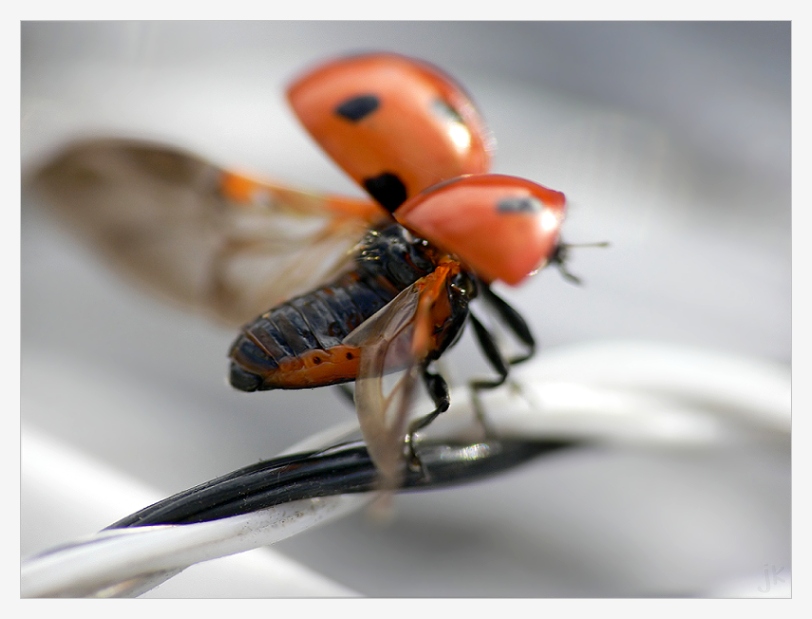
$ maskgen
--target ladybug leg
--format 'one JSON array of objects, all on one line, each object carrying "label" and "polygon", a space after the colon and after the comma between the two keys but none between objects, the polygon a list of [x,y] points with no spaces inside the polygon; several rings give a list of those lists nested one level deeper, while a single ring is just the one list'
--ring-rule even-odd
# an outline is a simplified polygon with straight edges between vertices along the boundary
[{"label": "ladybug leg", "polygon": [[440,414],[448,409],[450,404],[450,397],[448,384],[440,374],[432,372],[426,368],[423,371],[423,379],[429,394],[433,401],[436,409],[431,413],[413,422],[410,427],[410,435],[426,427]]},{"label": "ladybug leg", "polygon": [[410,424],[407,436],[407,442],[410,454],[410,461],[415,465],[420,466],[420,461],[414,450],[414,435],[420,430],[428,426],[438,416],[449,408],[450,402],[450,396],[448,384],[440,374],[430,371],[427,366],[423,368],[422,375],[426,388],[435,405],[434,411],[416,420]]},{"label": "ladybug leg", "polygon": [[470,318],[478,342],[486,358],[498,375],[496,379],[482,379],[470,381],[469,383],[474,411],[486,435],[490,436],[494,434],[486,419],[479,394],[480,391],[494,389],[505,383],[509,373],[510,361],[505,359],[493,336],[487,329],[472,313]]},{"label": "ladybug leg", "polygon": [[[526,346],[526,353],[507,359],[508,366],[517,365],[533,357],[538,349],[537,343],[528,325],[520,313],[492,291],[488,285],[480,282],[480,291],[483,299],[497,314],[501,321],[520,342]],[[525,398],[531,407],[537,407],[538,403],[532,400],[527,392],[522,389],[520,384],[510,379],[509,384],[512,391]],[[475,391],[475,406],[478,406],[478,395]],[[481,410],[478,414],[482,415]]]},{"label": "ladybug leg", "polygon": [[521,363],[529,359],[535,354],[537,346],[535,339],[529,327],[523,317],[516,310],[500,297],[493,292],[490,287],[484,284],[480,283],[480,290],[483,299],[490,307],[494,309],[504,323],[516,337],[520,341],[527,347],[527,352],[522,355],[509,359],[508,364],[513,365]]},{"label": "ladybug leg", "polygon": [[502,305],[505,313],[499,312],[505,321],[510,323],[511,331],[528,347],[528,352],[519,356],[506,359],[497,345],[493,336],[475,316],[471,314],[471,323],[474,327],[474,332],[485,357],[500,376],[491,380],[474,380],[469,383],[471,390],[471,400],[478,420],[484,431],[486,436],[492,436],[496,433],[490,428],[479,394],[487,389],[494,389],[507,382],[512,392],[524,398],[531,408],[538,408],[538,403],[523,389],[521,384],[513,380],[507,381],[511,366],[521,363],[531,358],[536,353],[536,343],[526,323],[519,313],[497,296],[493,295]]}]

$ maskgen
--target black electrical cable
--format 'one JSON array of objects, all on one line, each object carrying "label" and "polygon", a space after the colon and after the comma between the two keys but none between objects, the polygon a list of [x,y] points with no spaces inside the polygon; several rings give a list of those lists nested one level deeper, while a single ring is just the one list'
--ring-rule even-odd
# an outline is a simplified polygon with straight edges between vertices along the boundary
[{"label": "black electrical cable", "polygon": [[[156,503],[113,524],[108,529],[155,525],[187,524],[203,522],[249,513],[293,501],[378,490],[376,470],[363,443],[353,442],[318,451],[292,455],[258,463],[202,484]],[[494,439],[472,444],[421,444],[418,451],[421,466],[408,469],[402,485],[403,490],[427,489],[470,481],[515,467],[533,458],[583,444],[572,440],[527,441]]]}]

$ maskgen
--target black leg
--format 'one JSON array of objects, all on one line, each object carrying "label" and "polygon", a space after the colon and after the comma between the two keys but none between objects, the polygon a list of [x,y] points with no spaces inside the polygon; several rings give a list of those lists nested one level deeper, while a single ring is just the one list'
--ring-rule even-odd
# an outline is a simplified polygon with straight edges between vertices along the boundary
[{"label": "black leg", "polygon": [[472,381],[470,385],[474,390],[491,389],[499,386],[503,384],[507,378],[509,371],[509,361],[505,359],[498,347],[492,335],[478,319],[472,313],[469,317],[475,331],[475,335],[486,358],[499,376],[495,379],[487,380],[481,379]]},{"label": "black leg", "polygon": [[491,334],[477,318],[470,314],[471,323],[474,327],[475,335],[486,358],[499,376],[493,380],[481,379],[470,381],[469,386],[471,390],[471,398],[475,413],[486,436],[491,436],[495,433],[488,424],[480,398],[480,391],[493,389],[504,384],[508,376],[511,362],[505,359]]},{"label": "black leg", "polygon": [[535,354],[537,345],[534,337],[529,327],[524,319],[516,310],[500,297],[494,293],[488,285],[481,283],[479,288],[483,299],[489,306],[495,310],[500,318],[516,337],[520,341],[529,349],[525,354],[509,359],[508,364],[513,365],[523,362],[530,358]]},{"label": "black leg", "polygon": [[421,466],[420,461],[414,450],[414,437],[415,433],[429,425],[438,416],[449,408],[450,402],[450,395],[448,385],[444,378],[439,374],[429,371],[428,367],[424,367],[422,373],[423,379],[427,390],[434,403],[435,409],[430,413],[414,421],[410,424],[407,436],[407,442],[411,457],[412,466]]},{"label": "black leg", "polygon": [[417,420],[410,425],[410,435],[428,426],[438,415],[447,410],[450,404],[450,397],[448,385],[443,377],[424,368],[423,373],[423,378],[428,392],[435,406],[435,410],[431,413]]}]

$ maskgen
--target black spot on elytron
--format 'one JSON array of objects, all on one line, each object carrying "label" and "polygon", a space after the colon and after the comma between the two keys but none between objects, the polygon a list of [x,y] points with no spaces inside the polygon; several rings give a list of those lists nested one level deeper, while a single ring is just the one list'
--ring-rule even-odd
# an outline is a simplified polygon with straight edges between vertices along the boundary
[{"label": "black spot on elytron", "polygon": [[397,175],[386,172],[376,177],[364,179],[363,186],[372,197],[390,212],[394,212],[407,198],[407,192],[405,186]]},{"label": "black spot on elytron", "polygon": [[464,125],[465,121],[456,109],[452,108],[447,102],[441,99],[434,99],[431,104],[431,110],[438,116],[444,119],[449,120]]},{"label": "black spot on elytron", "polygon": [[539,200],[531,197],[511,197],[500,200],[497,205],[497,211],[506,213],[515,212],[527,213],[532,214],[541,212],[542,206]]},{"label": "black spot on elytron", "polygon": [[380,104],[379,99],[373,95],[360,95],[347,100],[338,105],[335,111],[339,115],[353,122],[357,122],[376,110]]},{"label": "black spot on elytron", "polygon": [[354,357],[353,353],[349,352],[347,353],[346,354],[346,359],[348,360],[352,360]]}]

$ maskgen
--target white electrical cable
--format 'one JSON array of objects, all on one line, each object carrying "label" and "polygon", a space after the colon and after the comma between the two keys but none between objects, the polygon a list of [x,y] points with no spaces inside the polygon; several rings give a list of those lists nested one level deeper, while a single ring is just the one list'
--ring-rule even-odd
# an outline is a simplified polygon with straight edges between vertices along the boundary
[{"label": "white electrical cable", "polygon": [[[149,590],[188,566],[209,559],[240,553],[241,560],[229,562],[229,571],[256,577],[243,588],[248,596],[342,597],[358,594],[267,548],[258,554],[243,551],[267,545],[354,509],[353,497],[335,497],[339,500],[297,506],[292,503],[275,509],[250,514],[241,521],[237,518],[180,527],[150,527],[110,530],[44,551],[24,562],[21,571],[21,596],[27,597],[134,596]],[[127,513],[156,502],[163,497],[139,483],[25,425],[22,429],[23,485],[34,488],[26,491],[38,504],[59,510],[58,531],[49,531],[56,539],[75,536],[77,530],[103,526]],[[207,578],[218,586],[233,575],[208,567],[198,580]]]},{"label": "white electrical cable", "polygon": [[344,495],[336,497],[298,501],[248,514],[214,521],[187,525],[153,526],[128,529],[105,530],[88,539],[44,553],[22,565],[22,597],[91,596],[123,596],[141,594],[193,564],[272,544],[321,523],[344,515],[357,509],[365,503],[365,496]]},{"label": "white electrical cable", "polygon": [[[640,342],[605,342],[546,351],[527,364],[516,367],[510,378],[513,387],[483,393],[482,397],[490,426],[503,437],[588,439],[602,444],[652,446],[712,445],[727,440],[755,437],[759,440],[788,438],[791,430],[791,378],[789,368],[773,363],[726,354],[671,345]],[[451,409],[437,420],[437,427],[470,416],[469,399],[463,388],[453,393]]]},{"label": "white electrical cable", "polygon": [[[655,344],[615,343],[568,348],[544,353],[512,375],[519,390],[503,389],[487,394],[484,400],[489,422],[499,435],[532,438],[583,438],[597,443],[656,447],[711,446],[743,436],[756,440],[786,439],[790,433],[791,391],[790,370],[779,365],[704,351]],[[301,501],[207,523],[104,531],[88,539],[43,553],[25,562],[22,568],[22,596],[138,595],[194,563],[267,545],[358,509],[373,497],[369,493]],[[452,393],[452,408],[435,424],[441,433],[471,432],[470,402],[463,388]],[[348,431],[345,425],[320,437],[325,441]]]}]

